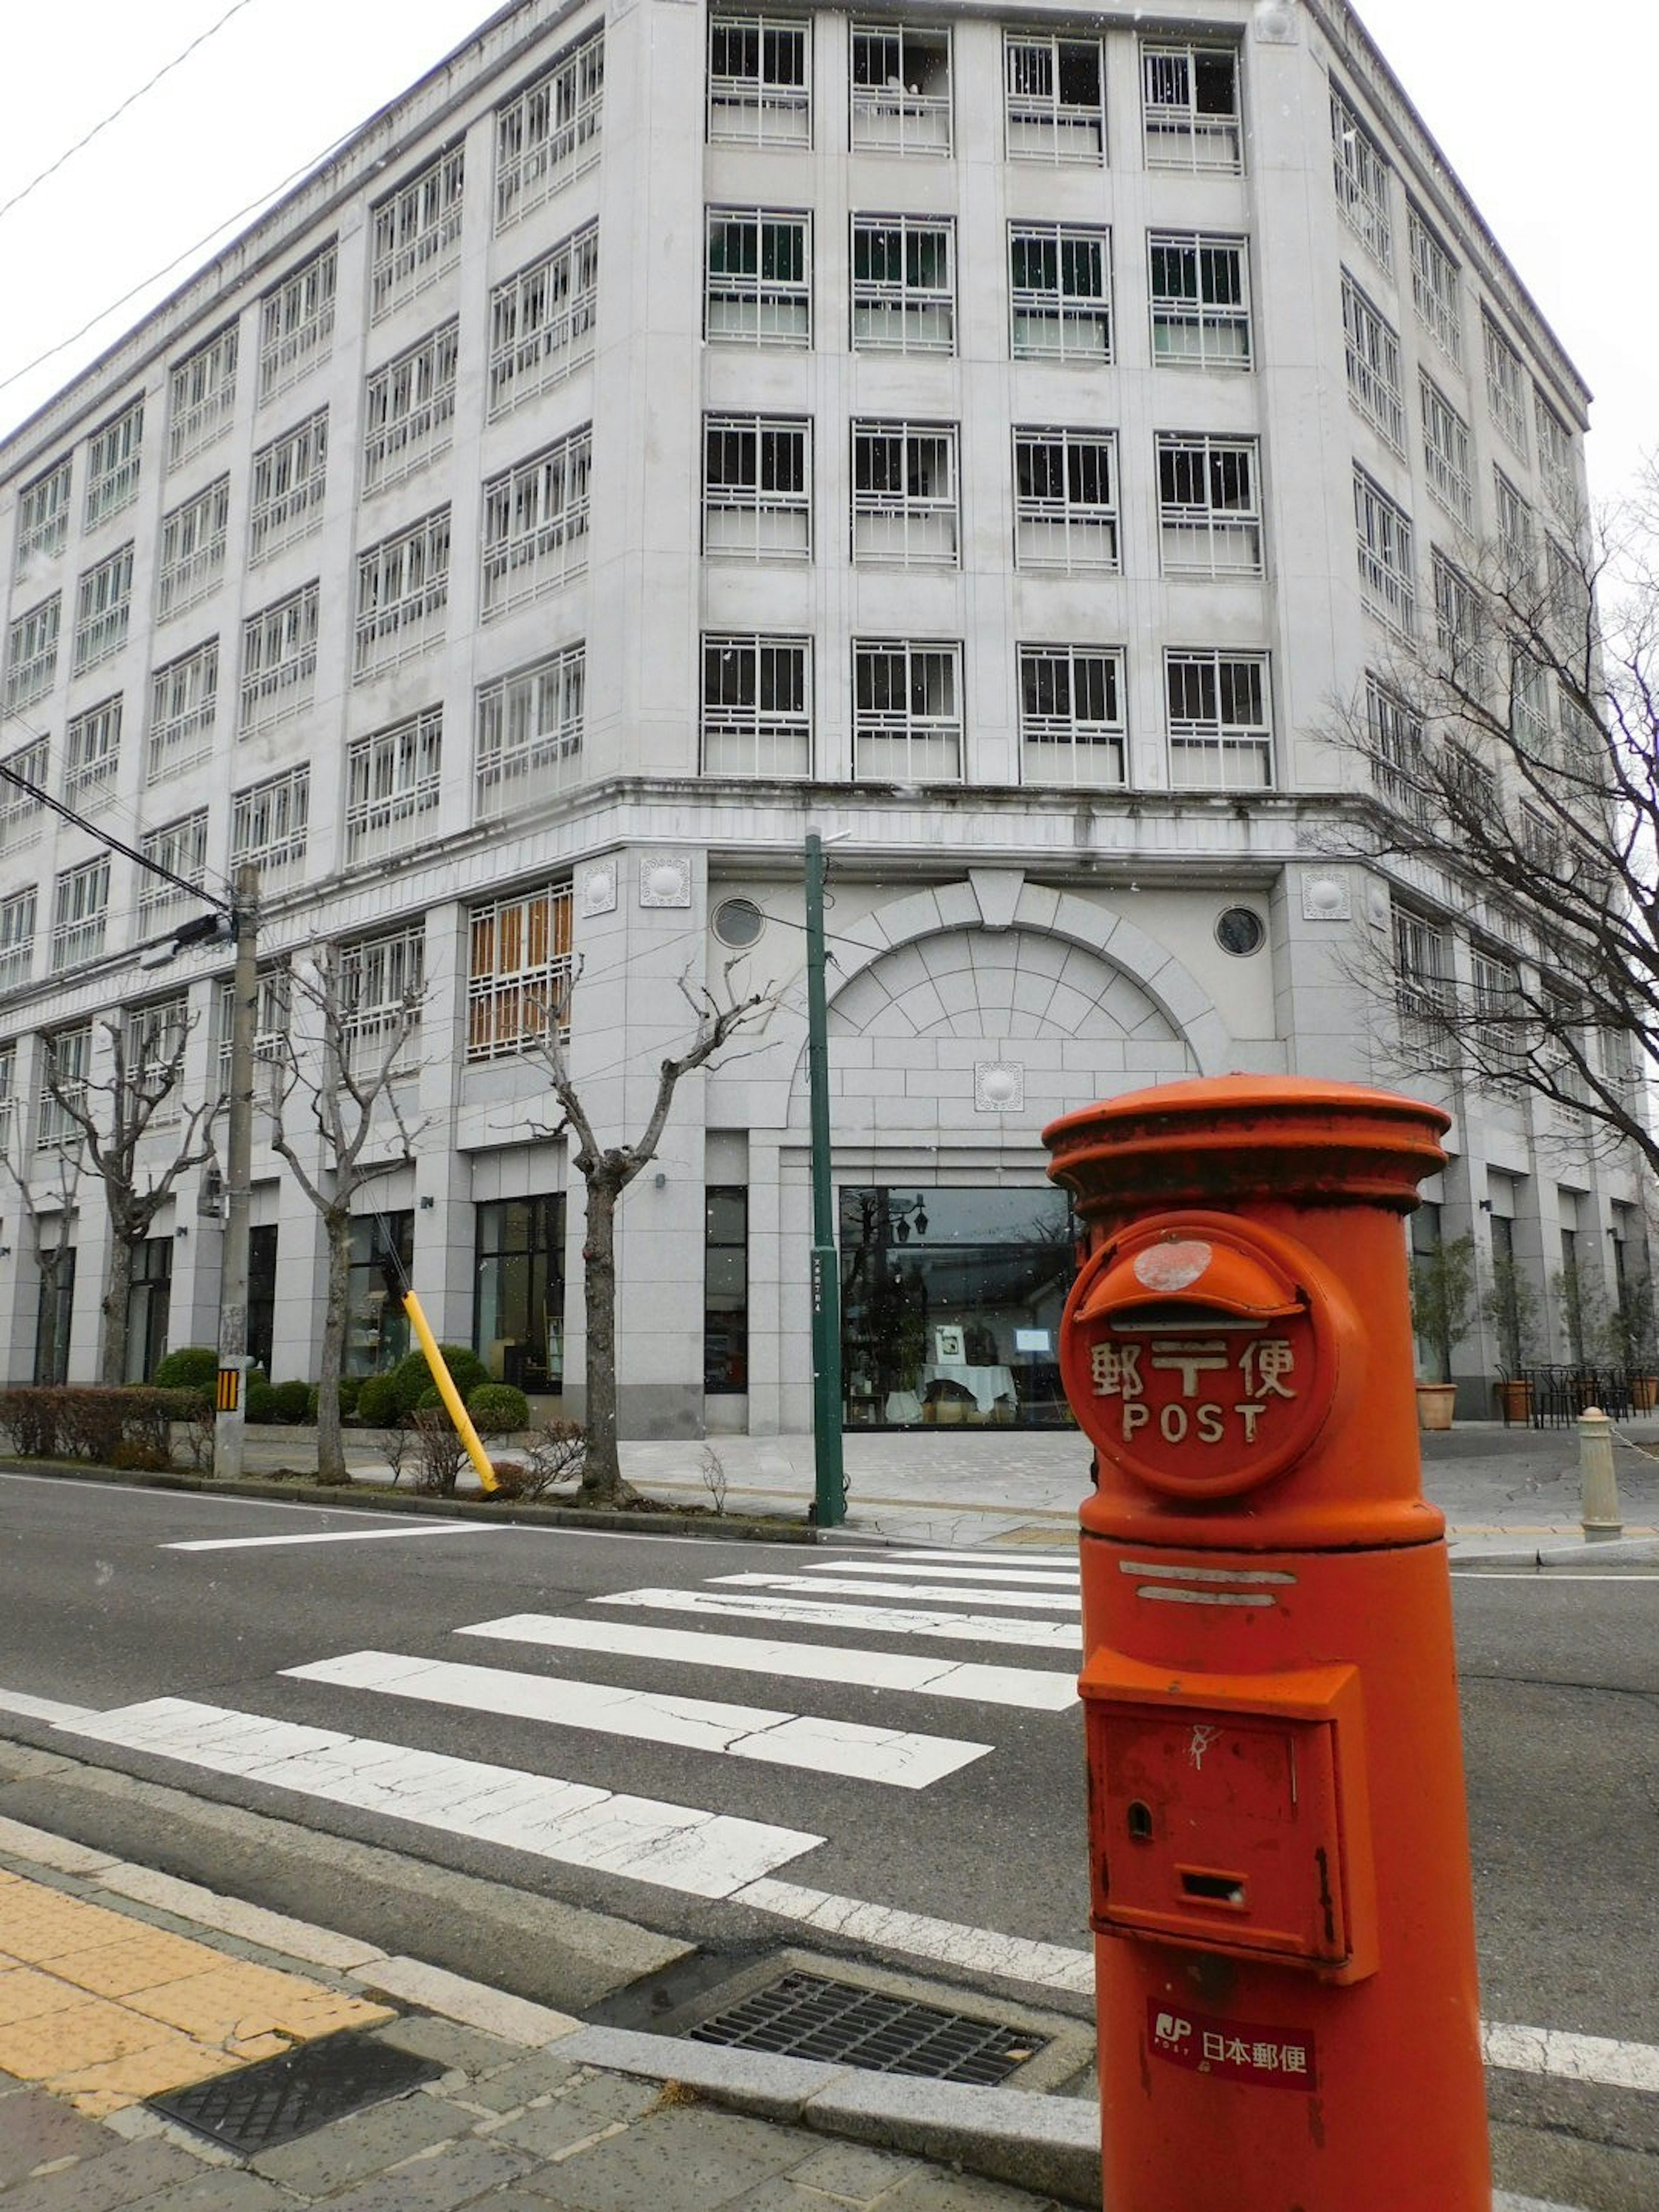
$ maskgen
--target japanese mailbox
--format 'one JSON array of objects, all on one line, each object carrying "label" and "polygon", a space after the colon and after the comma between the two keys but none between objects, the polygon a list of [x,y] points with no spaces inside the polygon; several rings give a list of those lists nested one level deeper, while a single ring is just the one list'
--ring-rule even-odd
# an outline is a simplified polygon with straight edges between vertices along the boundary
[{"label": "japanese mailbox", "polygon": [[1106,2202],[1118,2212],[1211,2212],[1221,2179],[1231,2212],[1488,2212],[1491,2203],[1469,1877],[1443,1520],[1421,1497],[1402,1216],[1442,1160],[1440,1111],[1382,1091],[1279,1077],[1180,1083],[1089,1108],[1049,1126],[1050,1177],[1069,1188],[1089,1241],[1061,1322],[1060,1370],[1071,1406],[1096,1451],[1096,1489],[1081,1510],[1085,1699]]}]

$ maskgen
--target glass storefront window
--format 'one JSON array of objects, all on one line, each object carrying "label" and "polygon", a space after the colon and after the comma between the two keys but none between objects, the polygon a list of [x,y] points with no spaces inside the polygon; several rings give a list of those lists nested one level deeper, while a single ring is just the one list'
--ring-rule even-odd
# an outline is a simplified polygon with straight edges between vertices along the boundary
[{"label": "glass storefront window", "polygon": [[36,1352],[33,1379],[37,1385],[63,1384],[67,1377],[76,1256],[72,1247],[54,1256],[50,1255],[42,1261],[37,1309]]},{"label": "glass storefront window", "polygon": [[273,1353],[278,1229],[275,1224],[251,1227],[249,1233],[247,1352],[252,1363],[270,1376]]},{"label": "glass storefront window", "polygon": [[564,1194],[550,1195],[481,1204],[476,1208],[477,1265],[473,1342],[492,1376],[529,1392],[557,1395],[562,1389]]},{"label": "glass storefront window", "polygon": [[170,1236],[143,1240],[133,1251],[127,1303],[127,1335],[125,1381],[130,1384],[148,1382],[167,1347],[173,1243]]},{"label": "glass storefront window", "polygon": [[704,1354],[704,1389],[708,1395],[746,1393],[748,1340],[748,1191],[744,1188],[714,1186],[706,1192],[706,1256]]},{"label": "glass storefront window", "polygon": [[346,1375],[361,1376],[388,1371],[410,1351],[410,1330],[402,1304],[404,1286],[412,1273],[414,1213],[409,1209],[358,1218],[351,1224],[351,1261],[348,1281],[348,1328],[342,1369]]}]

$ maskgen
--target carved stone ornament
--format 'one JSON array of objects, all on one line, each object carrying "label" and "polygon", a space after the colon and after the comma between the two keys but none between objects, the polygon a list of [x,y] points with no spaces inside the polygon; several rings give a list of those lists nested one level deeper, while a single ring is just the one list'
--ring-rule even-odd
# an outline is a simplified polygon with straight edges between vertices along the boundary
[{"label": "carved stone ornament", "polygon": [[1004,1113],[1024,1110],[1026,1073],[1023,1064],[1006,1060],[975,1061],[974,1067],[975,1109],[982,1112]]},{"label": "carved stone ornament", "polygon": [[1302,878],[1302,911],[1304,919],[1311,921],[1346,921],[1352,917],[1352,889],[1346,876],[1325,872],[1307,872]]},{"label": "carved stone ornament", "polygon": [[691,861],[686,855],[646,854],[640,860],[639,903],[643,908],[689,908],[691,903]]},{"label": "carved stone ornament", "polygon": [[585,915],[597,915],[614,912],[617,904],[617,873],[616,863],[607,860],[595,866],[588,870],[582,881],[582,910]]}]

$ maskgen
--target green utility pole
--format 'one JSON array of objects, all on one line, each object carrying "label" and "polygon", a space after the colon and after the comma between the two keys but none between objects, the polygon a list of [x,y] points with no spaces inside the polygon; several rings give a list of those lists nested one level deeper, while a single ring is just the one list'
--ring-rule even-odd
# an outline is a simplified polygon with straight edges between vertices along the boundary
[{"label": "green utility pole", "polygon": [[840,1526],[846,1516],[846,1486],[842,1456],[840,1295],[830,1153],[823,909],[824,856],[820,834],[810,830],[805,837],[805,922],[808,1020],[808,1062],[813,1227],[811,1254],[811,1316],[814,1387],[815,1497],[811,1517],[819,1527]]}]

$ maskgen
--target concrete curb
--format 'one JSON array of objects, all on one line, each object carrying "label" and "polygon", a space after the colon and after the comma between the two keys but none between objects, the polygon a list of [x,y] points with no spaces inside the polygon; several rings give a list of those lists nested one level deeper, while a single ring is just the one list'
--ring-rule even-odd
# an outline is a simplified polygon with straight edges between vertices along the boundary
[{"label": "concrete curb", "polygon": [[1487,1571],[1579,1567],[1591,1562],[1659,1561],[1659,1538],[1647,1537],[1553,1540],[1509,1551],[1457,1551],[1455,1542],[1450,1548],[1450,1563],[1454,1571],[1464,1574]]}]

